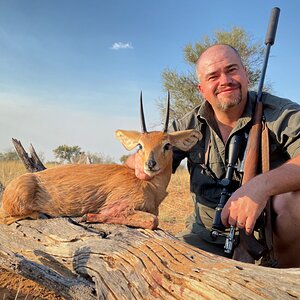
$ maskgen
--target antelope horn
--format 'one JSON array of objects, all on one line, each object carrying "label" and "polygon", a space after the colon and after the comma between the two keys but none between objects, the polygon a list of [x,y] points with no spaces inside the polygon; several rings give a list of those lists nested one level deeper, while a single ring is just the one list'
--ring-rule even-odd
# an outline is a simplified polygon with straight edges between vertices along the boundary
[{"label": "antelope horn", "polygon": [[168,129],[169,118],[170,106],[170,94],[168,90],[167,106],[166,109],[166,117],[164,127],[164,133],[167,133]]},{"label": "antelope horn", "polygon": [[143,133],[147,133],[147,131],[145,121],[144,113],[143,108],[142,96],[142,92],[141,90],[140,97],[140,113],[141,119],[142,131]]}]

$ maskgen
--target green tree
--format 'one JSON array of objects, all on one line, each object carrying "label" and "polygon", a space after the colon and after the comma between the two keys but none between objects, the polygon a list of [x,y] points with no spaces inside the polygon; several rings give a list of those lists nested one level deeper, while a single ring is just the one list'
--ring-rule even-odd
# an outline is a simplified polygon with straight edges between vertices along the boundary
[{"label": "green tree", "polygon": [[0,153],[0,161],[15,161],[19,160],[19,157],[16,151],[14,150],[8,150],[5,152]]},{"label": "green tree", "polygon": [[[203,99],[197,88],[198,82],[195,72],[195,64],[199,56],[209,47],[213,45],[222,43],[231,45],[239,51],[243,62],[248,71],[249,77],[249,88],[254,88],[258,83],[261,71],[259,67],[261,66],[263,59],[264,47],[259,43],[253,41],[250,35],[246,33],[244,29],[236,27],[233,27],[230,32],[222,31],[215,32],[212,37],[204,36],[200,42],[196,42],[195,45],[189,44],[184,48],[184,59],[189,66],[186,74],[179,74],[173,70],[167,69],[162,72],[163,87],[165,91],[170,91],[172,104],[171,105],[170,118],[178,118],[188,112],[193,108],[201,103]],[[164,99],[161,99],[157,102],[161,112],[162,120],[164,120],[166,103]]]},{"label": "green tree", "polygon": [[61,163],[65,161],[69,162],[67,163],[71,163],[80,155],[81,151],[81,148],[78,146],[71,146],[65,145],[61,145],[52,151],[54,152],[55,158],[59,159]]},{"label": "green tree", "polygon": [[120,161],[123,165],[131,154],[126,154],[128,155],[122,155],[119,160],[120,160]]}]

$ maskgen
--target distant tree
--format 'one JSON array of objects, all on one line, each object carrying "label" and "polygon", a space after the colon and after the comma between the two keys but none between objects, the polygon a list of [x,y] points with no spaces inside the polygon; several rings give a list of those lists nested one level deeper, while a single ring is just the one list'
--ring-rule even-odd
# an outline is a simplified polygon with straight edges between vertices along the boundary
[{"label": "distant tree", "polygon": [[119,160],[120,160],[120,161],[123,165],[131,154],[127,154],[129,155],[122,155]]},{"label": "distant tree", "polygon": [[65,162],[66,161],[69,163],[71,163],[79,156],[81,152],[81,148],[78,146],[74,146],[63,145],[59,146],[55,149],[53,151],[55,158],[59,159],[61,163]]},{"label": "distant tree", "polygon": [[0,153],[0,161],[15,161],[19,160],[19,157],[15,150],[8,150],[5,152]]},{"label": "distant tree", "polygon": [[90,161],[90,157],[83,151],[81,151],[77,153],[71,158],[71,162],[73,163],[80,164],[86,164],[91,163]]},{"label": "distant tree", "polygon": [[88,152],[87,155],[92,164],[113,164],[115,163],[113,159],[110,156],[102,154],[103,153],[92,153]]},{"label": "distant tree", "polygon": [[96,153],[86,152],[81,150],[81,147],[77,146],[74,146],[62,145],[53,150],[56,159],[59,159],[60,163],[66,162],[69,163],[81,163],[86,164],[84,163],[99,164],[110,164],[114,163],[114,159],[109,156],[100,153]]},{"label": "distant tree", "polygon": [[[221,43],[228,44],[236,48],[239,52],[243,62],[248,71],[249,77],[249,87],[254,88],[258,83],[261,71],[259,67],[262,65],[264,49],[261,43],[253,42],[251,37],[243,28],[233,27],[231,31],[218,31],[214,33],[212,37],[204,36],[200,42],[196,42],[195,45],[189,44],[184,48],[184,58],[189,67],[189,71],[185,74],[179,74],[173,70],[167,69],[162,72],[163,87],[165,91],[170,91],[172,102],[170,116],[172,118],[178,118],[188,112],[193,108],[201,103],[203,99],[197,88],[198,82],[195,72],[195,64],[199,56],[210,46]],[[158,103],[163,121],[165,114],[165,99],[160,99]]]}]

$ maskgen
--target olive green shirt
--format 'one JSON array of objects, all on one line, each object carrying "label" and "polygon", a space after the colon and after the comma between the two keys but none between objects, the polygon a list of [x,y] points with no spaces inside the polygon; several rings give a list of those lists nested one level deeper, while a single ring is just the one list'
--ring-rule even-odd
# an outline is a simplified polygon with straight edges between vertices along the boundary
[{"label": "olive green shirt", "polygon": [[[233,177],[234,181],[232,188],[234,191],[240,185],[243,173],[242,164],[247,141],[245,141],[251,127],[252,117],[255,109],[256,97],[256,92],[248,92],[248,100],[244,112],[231,133],[226,145],[222,140],[218,127],[215,120],[213,111],[209,103],[205,101],[202,105],[197,107],[192,111],[179,120],[174,121],[170,129],[176,131],[190,129],[197,129],[203,134],[203,138],[187,153],[177,149],[173,149],[173,173],[184,158],[187,158],[187,164],[190,175],[190,187],[196,206],[195,217],[192,231],[197,232],[197,225],[203,226],[203,222],[206,228],[210,228],[214,212],[213,210],[219,202],[222,188],[220,181],[225,177],[226,171],[228,151],[228,146],[231,136],[237,132],[241,132],[245,139],[241,144],[241,148],[237,164],[237,169],[234,173]],[[266,124],[269,129],[270,153],[270,165],[271,169],[277,167],[289,159],[300,154],[300,105],[289,100],[277,97],[264,92],[262,99],[264,107],[263,113]],[[203,210],[206,206],[207,210]]]}]

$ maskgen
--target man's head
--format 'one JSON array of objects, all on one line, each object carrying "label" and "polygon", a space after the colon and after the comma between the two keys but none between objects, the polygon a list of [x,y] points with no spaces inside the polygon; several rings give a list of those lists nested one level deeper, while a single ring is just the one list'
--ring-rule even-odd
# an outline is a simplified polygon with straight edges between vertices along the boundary
[{"label": "man's head", "polygon": [[203,96],[211,105],[215,111],[217,110],[225,112],[229,111],[234,108],[240,103],[245,104],[247,99],[248,83],[248,75],[246,70],[237,51],[229,45],[219,44],[220,45],[215,45],[209,48],[201,54],[196,64],[196,70],[199,81],[198,87]]}]

